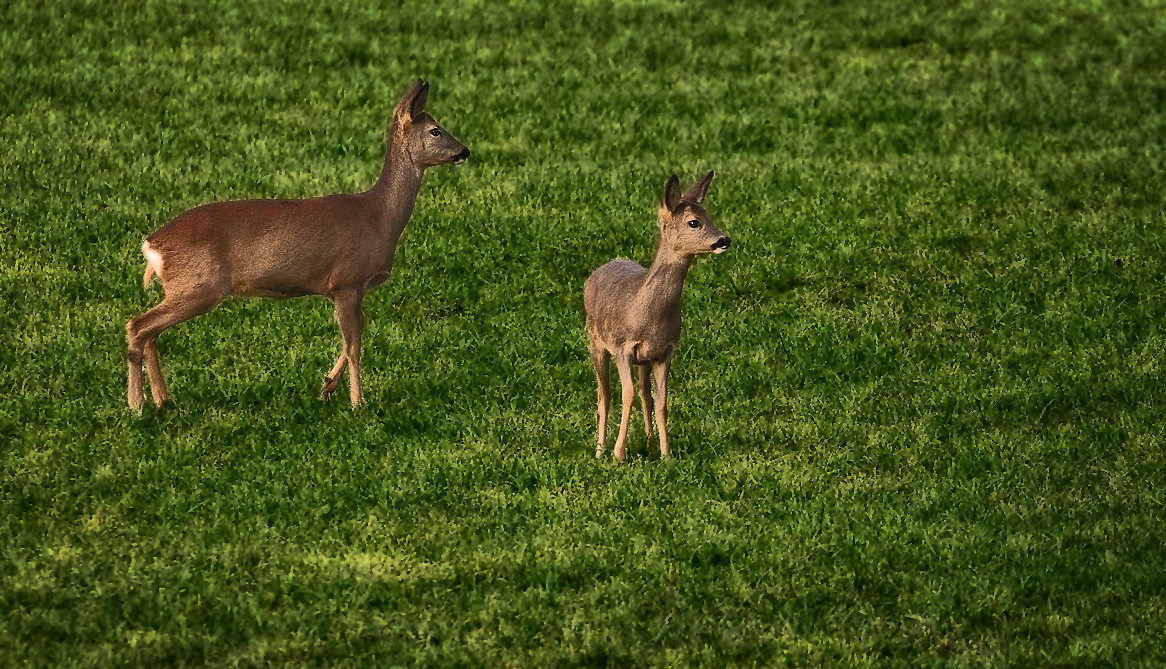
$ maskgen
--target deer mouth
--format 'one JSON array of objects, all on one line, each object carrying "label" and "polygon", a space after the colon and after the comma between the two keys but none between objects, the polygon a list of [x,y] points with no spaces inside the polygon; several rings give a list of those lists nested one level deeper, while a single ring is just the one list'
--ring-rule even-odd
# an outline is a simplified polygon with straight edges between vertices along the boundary
[{"label": "deer mouth", "polygon": [[719,239],[712,245],[711,249],[714,254],[721,254],[728,250],[731,243],[730,238],[726,236]]},{"label": "deer mouth", "polygon": [[452,159],[452,164],[456,165],[460,165],[466,162],[470,154],[469,148],[465,148]]}]

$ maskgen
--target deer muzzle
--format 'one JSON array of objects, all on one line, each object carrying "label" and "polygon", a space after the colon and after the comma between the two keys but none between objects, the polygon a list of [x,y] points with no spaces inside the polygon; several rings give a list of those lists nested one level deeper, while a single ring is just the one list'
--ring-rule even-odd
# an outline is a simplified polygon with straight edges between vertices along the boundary
[{"label": "deer muzzle", "polygon": [[463,150],[455,156],[453,160],[453,164],[458,165],[462,164],[469,158],[470,152],[469,148],[463,148]]},{"label": "deer muzzle", "polygon": [[731,243],[731,239],[727,236],[723,236],[712,244],[712,253],[719,254],[725,252],[729,247]]}]

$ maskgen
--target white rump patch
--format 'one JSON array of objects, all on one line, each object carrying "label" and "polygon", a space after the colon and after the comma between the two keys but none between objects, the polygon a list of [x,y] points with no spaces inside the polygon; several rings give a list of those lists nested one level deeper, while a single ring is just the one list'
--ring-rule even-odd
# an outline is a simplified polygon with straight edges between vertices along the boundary
[{"label": "white rump patch", "polygon": [[162,257],[157,251],[152,248],[147,240],[143,242],[142,248],[142,252],[146,259],[148,264],[153,270],[161,282],[163,275],[162,270],[163,264]]}]

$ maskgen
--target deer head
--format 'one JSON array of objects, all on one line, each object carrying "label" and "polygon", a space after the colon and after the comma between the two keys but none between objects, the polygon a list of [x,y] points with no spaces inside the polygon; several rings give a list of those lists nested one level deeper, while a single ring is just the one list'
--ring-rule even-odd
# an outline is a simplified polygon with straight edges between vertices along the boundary
[{"label": "deer head", "polygon": [[710,171],[682,194],[677,176],[672,175],[666,184],[659,207],[660,249],[684,256],[691,256],[704,253],[722,253],[729,248],[731,240],[718,229],[712,218],[702,205],[708,188],[714,175],[714,171]]},{"label": "deer head", "polygon": [[403,96],[394,109],[392,126],[393,142],[401,148],[418,169],[444,164],[462,164],[469,156],[469,150],[439,125],[431,115],[424,111],[430,85],[419,78]]}]

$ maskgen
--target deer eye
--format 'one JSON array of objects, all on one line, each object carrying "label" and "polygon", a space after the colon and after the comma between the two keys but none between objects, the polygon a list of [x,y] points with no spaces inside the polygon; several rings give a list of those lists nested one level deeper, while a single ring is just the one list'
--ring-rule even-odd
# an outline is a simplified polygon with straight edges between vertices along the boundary
[{"label": "deer eye", "polygon": [[437,128],[434,128],[430,129],[429,134],[434,137],[437,137],[441,135],[441,130]]},{"label": "deer eye", "polygon": [[688,226],[691,228],[697,228],[701,225],[699,221],[695,219],[688,221]]}]

